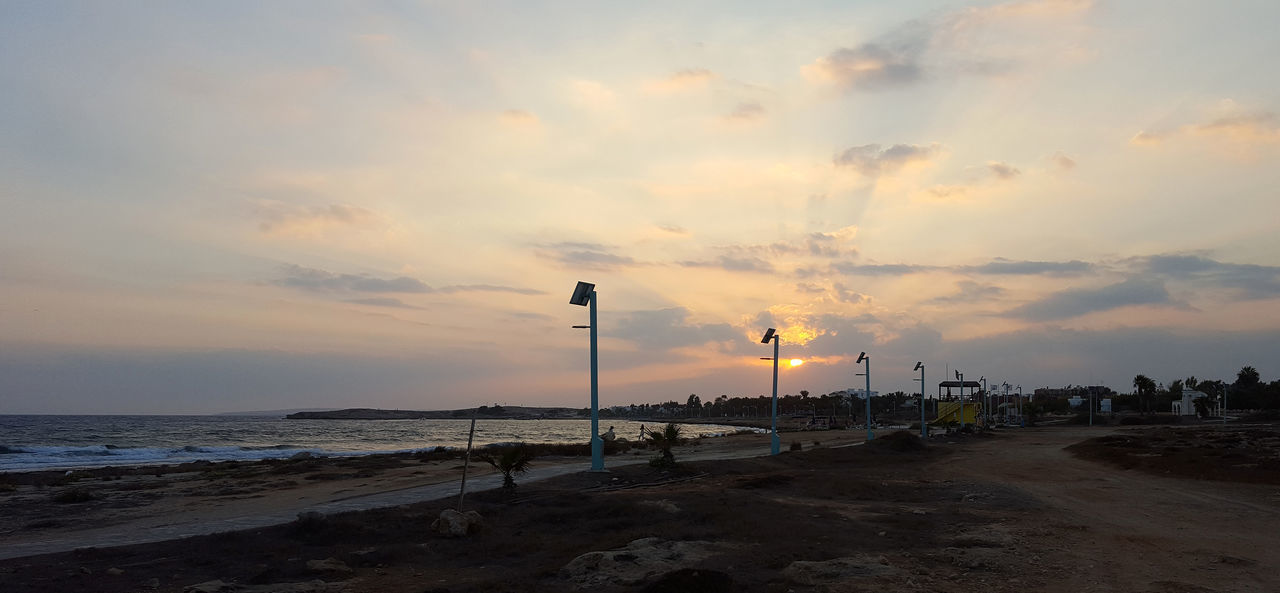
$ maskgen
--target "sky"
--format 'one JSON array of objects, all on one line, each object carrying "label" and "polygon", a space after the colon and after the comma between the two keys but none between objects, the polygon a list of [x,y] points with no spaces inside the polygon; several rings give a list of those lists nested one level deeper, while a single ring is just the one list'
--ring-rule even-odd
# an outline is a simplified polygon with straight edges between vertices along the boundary
[{"label": "sky", "polygon": [[589,354],[586,309],[567,302],[577,280],[597,285],[601,406],[770,393],[772,348],[759,342],[766,327],[779,328],[782,356],[806,361],[781,370],[779,392],[818,394],[862,386],[858,353],[868,353],[873,391],[920,391],[913,367],[922,360],[930,390],[955,371],[1025,389],[1102,384],[1127,393],[1139,372],[1166,384],[1188,376],[1231,379],[1247,364],[1272,381],[1280,372],[1280,154],[1279,2],[1033,0],[1006,2],[284,2],[112,3],[14,0],[0,9],[0,413],[189,413],[331,407],[446,409],[486,405],[589,405]]}]

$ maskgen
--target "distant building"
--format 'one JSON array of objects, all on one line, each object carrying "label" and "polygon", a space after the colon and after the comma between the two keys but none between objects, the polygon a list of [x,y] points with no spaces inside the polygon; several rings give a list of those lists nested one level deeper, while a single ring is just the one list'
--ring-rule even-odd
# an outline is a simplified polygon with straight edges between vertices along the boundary
[{"label": "distant building", "polygon": [[1089,399],[1091,395],[1095,400],[1104,398],[1116,394],[1113,390],[1104,386],[1072,386],[1063,388],[1039,388],[1034,390],[1032,399],[1041,400],[1073,398]]}]

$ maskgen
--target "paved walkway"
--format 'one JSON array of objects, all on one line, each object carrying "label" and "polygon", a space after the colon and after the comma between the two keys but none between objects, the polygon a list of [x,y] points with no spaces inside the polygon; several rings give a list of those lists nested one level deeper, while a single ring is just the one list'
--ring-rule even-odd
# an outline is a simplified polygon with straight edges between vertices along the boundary
[{"label": "paved walkway", "polygon": [[[111,547],[171,540],[194,536],[267,527],[294,521],[300,513],[311,512],[330,514],[403,505],[458,496],[461,480],[407,488],[316,503],[303,502],[286,510],[219,520],[206,518],[161,524],[165,517],[157,517],[153,525],[140,525],[136,522],[80,531],[70,534],[49,534],[25,542],[7,544],[0,549],[0,559],[5,559],[69,551],[80,548]],[[570,463],[530,469],[521,482],[531,482],[584,471],[590,464]],[[680,460],[697,461],[764,456],[768,448],[724,451],[707,454],[694,451],[684,452]],[[468,494],[501,487],[501,475],[497,473],[468,478]],[[605,468],[647,463],[647,458],[608,458]]]}]

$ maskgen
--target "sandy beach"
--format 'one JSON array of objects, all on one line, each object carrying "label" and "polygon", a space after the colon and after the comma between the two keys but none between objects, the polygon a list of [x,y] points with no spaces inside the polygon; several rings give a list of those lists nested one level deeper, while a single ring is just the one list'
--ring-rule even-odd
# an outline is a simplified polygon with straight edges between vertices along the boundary
[{"label": "sandy beach", "polygon": [[[483,516],[483,527],[471,535],[453,538],[430,530],[441,511],[456,505],[460,461],[399,456],[297,460],[123,475],[35,476],[4,490],[0,535],[0,589],[7,591],[860,591],[1280,591],[1280,581],[1268,567],[1280,560],[1273,534],[1280,528],[1280,467],[1274,467],[1275,427],[1155,428],[1060,427],[1004,431],[991,435],[941,435],[922,442],[910,433],[884,434],[866,446],[861,430],[782,434],[784,455],[769,457],[767,434],[711,438],[676,448],[676,469],[650,468],[651,451],[635,449],[606,457],[607,473],[587,473],[583,457],[539,457],[510,499],[489,466],[472,462],[466,508]],[[1197,455],[1153,456],[1142,452],[1174,444]],[[1104,435],[1086,447],[1067,447]]]}]

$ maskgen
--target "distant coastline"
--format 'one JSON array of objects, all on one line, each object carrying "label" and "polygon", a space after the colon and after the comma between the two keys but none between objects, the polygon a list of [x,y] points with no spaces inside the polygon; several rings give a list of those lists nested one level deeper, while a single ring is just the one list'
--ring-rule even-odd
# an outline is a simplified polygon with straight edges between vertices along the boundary
[{"label": "distant coastline", "polygon": [[336,410],[314,411],[301,411],[286,415],[285,419],[320,420],[391,420],[414,419],[466,419],[473,418],[518,420],[525,419],[575,419],[582,418],[580,409],[562,407],[480,406],[482,407],[453,410],[433,410],[429,411],[363,408],[351,408]]}]

